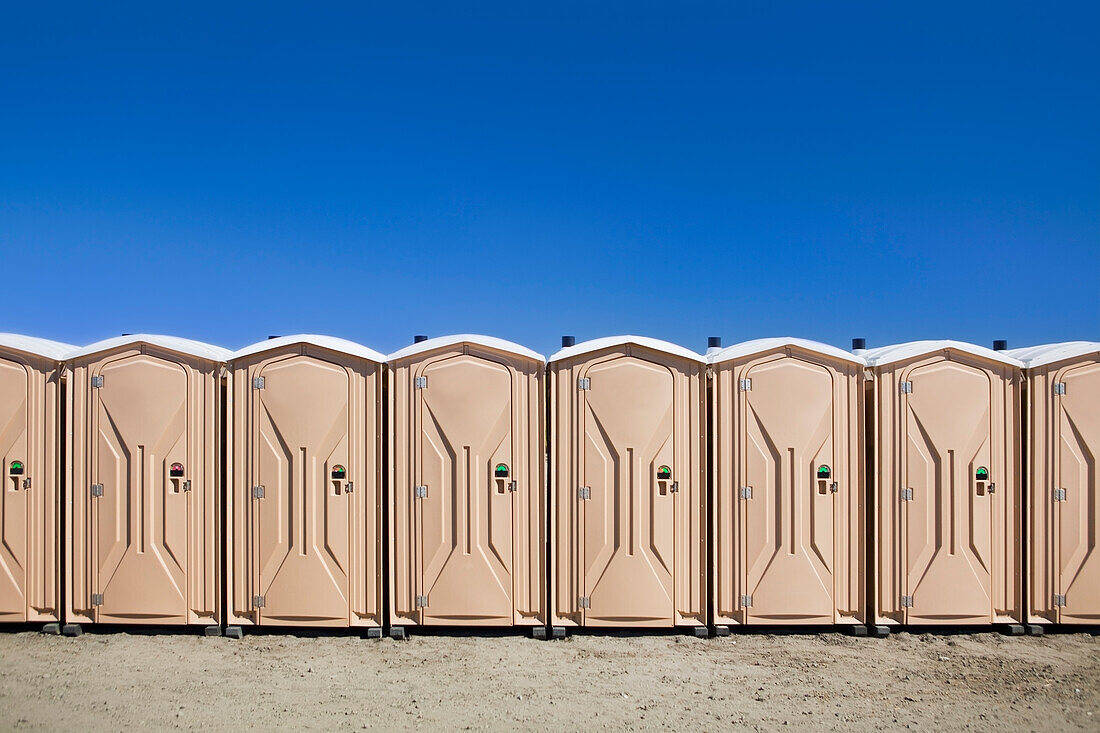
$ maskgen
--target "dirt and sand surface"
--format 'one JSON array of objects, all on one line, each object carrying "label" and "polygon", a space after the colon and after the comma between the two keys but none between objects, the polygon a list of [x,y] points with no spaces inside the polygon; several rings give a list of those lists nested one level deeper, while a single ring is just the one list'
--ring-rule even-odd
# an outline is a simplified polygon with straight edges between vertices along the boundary
[{"label": "dirt and sand surface", "polygon": [[619,730],[672,728],[681,730],[766,729],[863,730],[907,728],[929,730],[1100,730],[1100,639],[1084,633],[1010,638],[990,633],[967,635],[895,634],[886,639],[854,638],[833,633],[800,635],[752,634],[704,640],[679,635],[573,636],[563,641],[541,641],[515,636],[414,636],[403,642],[343,636],[248,635],[242,640],[174,634],[87,633],[79,638],[0,632],[0,730],[265,729]]}]

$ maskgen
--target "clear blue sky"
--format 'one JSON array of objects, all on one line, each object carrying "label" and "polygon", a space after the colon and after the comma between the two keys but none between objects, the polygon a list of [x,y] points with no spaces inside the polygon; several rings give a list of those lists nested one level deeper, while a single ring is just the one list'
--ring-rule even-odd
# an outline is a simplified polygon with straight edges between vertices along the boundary
[{"label": "clear blue sky", "polygon": [[0,244],[7,279],[0,328],[82,344],[124,332],[167,332],[236,348],[271,335],[308,331],[343,336],[387,352],[409,342],[414,333],[486,332],[551,353],[564,332],[582,339],[620,333],[648,334],[701,350],[712,333],[729,343],[754,337],[795,335],[847,346],[851,336],[866,336],[872,345],[920,338],[1009,339],[1012,346],[1100,336],[1100,14],[1095,3],[870,3],[839,10],[822,3],[453,3],[389,3],[324,4],[143,3],[125,7],[9,2],[0,16]]}]

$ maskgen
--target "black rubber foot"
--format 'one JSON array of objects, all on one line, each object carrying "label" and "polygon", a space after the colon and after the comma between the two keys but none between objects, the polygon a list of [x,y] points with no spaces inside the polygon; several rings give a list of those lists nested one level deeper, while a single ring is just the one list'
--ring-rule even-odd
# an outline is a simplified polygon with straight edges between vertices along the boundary
[{"label": "black rubber foot", "polygon": [[1043,625],[1035,624],[1027,624],[1026,627],[1026,634],[1033,636],[1040,636],[1044,635],[1045,629]]},{"label": "black rubber foot", "polygon": [[218,625],[209,625],[204,628],[204,632],[205,636],[210,637],[216,637],[222,635],[222,628]]},{"label": "black rubber foot", "polygon": [[715,633],[716,637],[727,637],[731,635],[731,631],[729,627],[730,626],[720,625],[715,627]]},{"label": "black rubber foot", "polygon": [[401,626],[396,626],[390,628],[390,635],[391,639],[396,640],[404,640],[407,638],[406,631],[405,627]]},{"label": "black rubber foot", "polygon": [[890,633],[890,627],[885,625],[872,625],[868,627],[871,636],[875,638],[886,638]]},{"label": "black rubber foot", "polygon": [[1006,624],[1001,628],[1001,632],[1005,635],[1014,636],[1022,636],[1025,632],[1024,626],[1020,624]]},{"label": "black rubber foot", "polygon": [[240,626],[228,626],[225,628],[224,635],[228,638],[239,640],[243,638],[243,628]]},{"label": "black rubber foot", "polygon": [[531,638],[539,640],[545,640],[547,637],[547,630],[545,626],[536,626],[531,628]]},{"label": "black rubber foot", "polygon": [[366,639],[380,639],[382,636],[382,627],[372,627],[367,629],[366,634]]},{"label": "black rubber foot", "polygon": [[48,623],[43,626],[42,633],[49,635],[61,635],[61,625],[58,623]]},{"label": "black rubber foot", "polygon": [[690,628],[692,633],[695,638],[709,638],[709,630],[704,626],[694,626]]},{"label": "black rubber foot", "polygon": [[862,625],[855,626],[849,627],[848,632],[849,635],[855,637],[867,637],[869,632],[867,627]]},{"label": "black rubber foot", "polygon": [[81,636],[83,632],[80,624],[65,624],[61,630],[65,636],[74,637]]},{"label": "black rubber foot", "polygon": [[563,639],[567,636],[565,627],[551,627],[551,637],[554,639]]}]

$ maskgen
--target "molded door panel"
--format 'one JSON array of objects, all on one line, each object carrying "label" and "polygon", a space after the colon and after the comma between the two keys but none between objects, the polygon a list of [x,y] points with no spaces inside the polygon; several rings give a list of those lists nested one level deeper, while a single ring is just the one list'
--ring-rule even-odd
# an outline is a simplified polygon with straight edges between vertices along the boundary
[{"label": "molded door panel", "polygon": [[1059,616],[1094,623],[1100,618],[1100,554],[1097,549],[1097,533],[1100,522],[1100,507],[1097,500],[1097,451],[1100,447],[1100,364],[1091,364],[1066,371],[1061,377],[1066,386],[1065,394],[1055,398],[1057,409],[1057,488],[1065,489],[1065,500],[1056,502],[1058,576],[1060,593],[1066,597],[1066,605],[1060,609]]},{"label": "molded door panel", "polygon": [[832,374],[824,367],[788,357],[759,364],[747,370],[753,389],[741,393],[745,420],[743,486],[752,487],[752,498],[743,500],[746,588],[753,601],[747,610],[750,620],[778,623],[786,621],[832,623],[834,619],[834,493],[830,488],[835,475],[826,480],[817,480],[818,467],[837,468],[834,452],[834,388]]},{"label": "molded door panel", "polygon": [[259,373],[264,379],[264,389],[253,389],[253,443],[256,453],[258,484],[264,487],[264,498],[252,498],[254,510],[258,592],[264,599],[258,615],[263,621],[281,623],[350,622],[349,583],[349,496],[346,481],[333,478],[333,469],[341,465],[352,480],[358,467],[349,465],[349,413],[351,377],[345,367],[303,354],[265,364]]},{"label": "molded door panel", "polygon": [[[3,482],[0,492],[0,619],[7,621],[25,621],[27,610],[27,574],[28,492],[23,486],[23,480],[34,472],[28,441],[29,423],[28,407],[31,375],[24,365],[0,358],[0,458],[3,474],[0,478]],[[24,474],[12,476],[11,465],[16,461],[24,463]]]},{"label": "molded door panel", "polygon": [[995,496],[985,483],[975,480],[976,470],[985,466],[994,485],[1005,476],[1004,467],[991,465],[991,383],[984,371],[955,362],[944,361],[914,368],[906,378],[912,383],[912,393],[902,395],[904,487],[912,490],[912,500],[903,502],[904,520],[905,584],[913,604],[906,614],[908,623],[926,621],[991,622],[993,614],[991,583],[992,539],[992,502]]},{"label": "molded door panel", "polygon": [[[418,475],[416,484],[427,487],[427,496],[414,500],[419,537],[423,594],[428,598],[421,612],[422,624],[474,623],[505,624],[513,623],[513,494],[509,483],[514,479],[513,442],[516,418],[513,403],[514,385],[512,372],[504,365],[482,357],[463,354],[428,363],[419,374],[427,378],[426,388],[416,390]],[[509,478],[495,478],[494,469],[499,463],[509,467]]]},{"label": "molded door panel", "polygon": [[[582,578],[590,606],[584,610],[584,622],[589,625],[630,623],[673,626],[675,605],[673,587],[675,495],[671,484],[679,478],[675,463],[674,378],[668,367],[625,355],[592,366],[585,372],[592,388],[583,392],[583,480],[590,490],[590,499],[582,501]],[[658,470],[665,465],[672,471],[670,480],[658,479]]]},{"label": "molded door panel", "polygon": [[104,600],[97,610],[97,621],[113,617],[180,620],[187,616],[187,587],[189,495],[180,479],[169,476],[171,464],[188,462],[187,372],[183,366],[149,355],[138,354],[105,363],[97,374],[105,379],[103,387],[92,390],[94,433],[94,483],[103,485],[103,495],[93,500],[94,556],[96,564],[96,587]]}]

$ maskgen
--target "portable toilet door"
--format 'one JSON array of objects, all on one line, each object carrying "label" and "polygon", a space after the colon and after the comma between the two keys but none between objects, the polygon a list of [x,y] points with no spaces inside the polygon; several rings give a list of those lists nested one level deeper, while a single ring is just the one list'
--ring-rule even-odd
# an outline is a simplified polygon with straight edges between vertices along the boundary
[{"label": "portable toilet door", "polygon": [[863,354],[874,373],[876,499],[875,522],[876,565],[875,582],[876,624],[1020,624],[1022,614],[1020,389],[1022,380],[1021,362],[1003,353],[955,341],[921,341],[869,350]]},{"label": "portable toilet door", "polygon": [[1028,415],[1027,432],[1029,477],[1028,540],[1029,549],[1027,606],[1029,623],[1100,624],[1100,553],[1097,548],[1100,507],[1097,492],[1097,457],[1100,453],[1100,342],[1069,342],[1008,351],[1010,355],[1023,361],[1026,366]]},{"label": "portable toilet door", "polygon": [[389,356],[392,439],[390,458],[390,623],[401,630],[410,625],[478,625],[534,627],[536,634],[545,629],[545,542],[544,357],[530,350],[502,339],[467,334],[422,340]]},{"label": "portable toilet door", "polygon": [[0,589],[0,623],[57,622],[61,619],[60,598],[60,443],[62,431],[60,420],[62,361],[75,347],[48,340],[0,332],[0,453],[3,487],[0,491]]},{"label": "portable toilet door", "polygon": [[771,337],[735,345],[708,356],[713,370],[712,390],[714,487],[712,501],[713,549],[711,595],[715,625],[774,624],[866,624],[863,410],[864,360],[838,348],[802,339]]},{"label": "portable toilet door", "polygon": [[232,357],[233,435],[232,490],[227,498],[228,623],[236,635],[242,625],[363,627],[380,636],[382,620],[381,514],[382,354],[350,341],[325,336],[297,335],[270,339],[237,351]]},{"label": "portable toilet door", "polygon": [[220,623],[220,368],[231,352],[209,344],[167,336],[135,335],[106,340],[74,351],[66,360],[73,439],[68,454],[71,480],[66,488],[66,520],[70,562],[67,574],[67,621],[71,623],[212,624]]},{"label": "portable toilet door", "polygon": [[551,507],[554,574],[552,586],[553,626],[654,627],[694,626],[700,632],[706,627],[706,532],[704,386],[705,357],[673,344],[641,336],[607,337],[563,348],[550,359],[553,413],[552,468],[556,483]]}]

